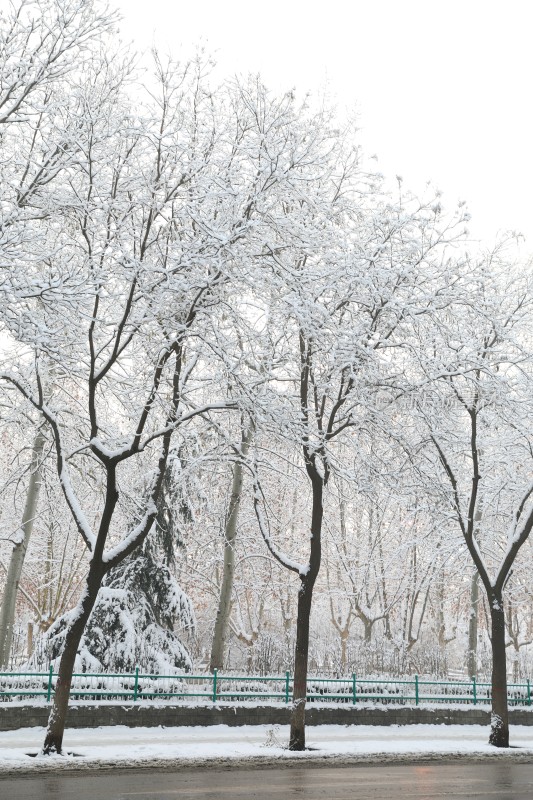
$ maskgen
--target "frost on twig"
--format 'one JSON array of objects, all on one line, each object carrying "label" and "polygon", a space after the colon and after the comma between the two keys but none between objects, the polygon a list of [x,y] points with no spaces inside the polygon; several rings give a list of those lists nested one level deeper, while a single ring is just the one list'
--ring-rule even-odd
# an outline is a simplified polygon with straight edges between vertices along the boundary
[{"label": "frost on twig", "polygon": [[270,527],[268,519],[264,512],[264,502],[259,480],[255,471],[253,487],[253,492],[254,508],[259,528],[262,536],[270,552],[277,561],[283,566],[301,576],[305,576],[309,570],[309,564],[304,564],[297,562],[277,548],[272,539],[270,531]]}]

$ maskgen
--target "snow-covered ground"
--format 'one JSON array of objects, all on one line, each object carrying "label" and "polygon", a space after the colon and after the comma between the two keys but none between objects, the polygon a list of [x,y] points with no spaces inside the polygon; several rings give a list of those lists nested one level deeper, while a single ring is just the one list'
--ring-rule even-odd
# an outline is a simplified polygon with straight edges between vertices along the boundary
[{"label": "snow-covered ground", "polygon": [[67,729],[64,742],[65,750],[78,755],[49,758],[28,756],[38,753],[44,737],[44,728],[30,728],[0,733],[0,772],[92,768],[170,766],[200,765],[209,762],[256,760],[260,762],[293,759],[328,759],[369,761],[464,757],[533,757],[533,726],[513,726],[511,732],[513,748],[506,750],[497,750],[487,744],[488,726],[442,726],[420,725],[379,727],[323,725],[306,729],[308,749],[305,753],[291,753],[284,747],[288,733],[288,726],[249,726],[231,727],[220,725],[208,727],[128,728],[123,726],[92,729]]}]

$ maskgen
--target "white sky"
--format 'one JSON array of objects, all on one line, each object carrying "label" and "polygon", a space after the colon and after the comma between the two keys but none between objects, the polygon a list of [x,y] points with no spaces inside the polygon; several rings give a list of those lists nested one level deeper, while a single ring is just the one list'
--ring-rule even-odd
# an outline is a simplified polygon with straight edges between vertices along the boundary
[{"label": "white sky", "polygon": [[251,0],[113,0],[123,13],[123,39],[133,39],[139,47],[148,47],[154,41],[178,55],[202,39],[226,73],[260,71],[266,84],[275,88],[319,89],[327,81],[340,104],[358,108],[362,142],[368,154],[377,153],[382,172],[402,175],[407,186],[420,192],[428,179],[444,191],[444,203],[451,208],[459,198],[467,200],[473,219],[470,228],[474,235],[490,241],[498,230],[516,229],[527,235],[527,250],[533,250],[533,210],[530,198],[533,181],[533,135],[532,72],[533,0],[321,0],[270,0],[255,3]]}]

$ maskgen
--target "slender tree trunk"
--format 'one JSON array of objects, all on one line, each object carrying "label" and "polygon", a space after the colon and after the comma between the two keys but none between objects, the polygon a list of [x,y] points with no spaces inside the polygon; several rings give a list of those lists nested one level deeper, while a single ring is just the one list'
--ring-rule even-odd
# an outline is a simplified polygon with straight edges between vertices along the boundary
[{"label": "slender tree trunk", "polygon": [[506,654],[505,641],[505,621],[504,608],[501,595],[494,594],[489,599],[491,619],[492,671],[492,705],[491,728],[489,743],[497,747],[509,747],[509,728],[507,690]]},{"label": "slender tree trunk", "polygon": [[16,608],[16,600],[24,562],[33,527],[41,485],[41,464],[45,438],[41,431],[38,431],[33,444],[29,483],[22,520],[20,540],[14,545],[9,564],[0,612],[0,668],[7,668],[10,657]]},{"label": "slender tree trunk", "polygon": [[29,660],[33,653],[33,635],[34,627],[32,622],[29,622],[27,626],[27,656]]},{"label": "slender tree trunk", "polygon": [[344,675],[346,671],[347,665],[347,648],[348,634],[348,630],[343,630],[340,635],[341,651],[341,662],[340,664],[341,674]]},{"label": "slender tree trunk", "polygon": [[513,682],[518,683],[520,676],[519,650],[515,645],[514,647],[513,670]]},{"label": "slender tree trunk", "polygon": [[62,744],[68,709],[71,687],[71,681],[79,645],[88,620],[95,604],[102,581],[109,564],[104,565],[103,560],[104,548],[119,495],[116,483],[116,463],[109,463],[106,468],[106,498],[101,518],[99,530],[90,564],[83,595],[73,612],[67,630],[59,667],[57,681],[42,752],[45,755],[62,753]]},{"label": "slender tree trunk", "polygon": [[477,677],[477,658],[478,636],[478,617],[479,589],[478,574],[476,569],[472,575],[471,586],[470,611],[468,637],[467,670],[469,678]]},{"label": "slender tree trunk", "polygon": [[[243,476],[243,465],[241,461],[235,461],[233,469],[232,489],[225,529],[223,573],[218,607],[213,636],[209,668],[212,673],[215,669],[222,669],[224,664],[224,658],[229,622],[234,576],[235,543],[241,499]],[[241,454],[243,458],[247,456],[253,433],[252,425],[243,437],[241,449]]]},{"label": "slender tree trunk", "polygon": [[[469,623],[468,642],[467,665],[467,671],[470,678],[477,676],[478,625],[479,593],[479,573],[475,566],[471,582],[470,612]],[[481,527],[483,512],[483,505],[479,497],[474,514],[474,531],[473,536],[477,538]],[[482,451],[479,451],[480,456]]]},{"label": "slender tree trunk", "polygon": [[317,472],[311,469],[312,474],[311,479],[313,498],[313,503],[311,527],[311,549],[308,572],[300,577],[301,582],[298,597],[294,675],[293,702],[290,725],[289,749],[298,751],[305,750],[305,712],[308,665],[310,620],[314,585],[320,568],[321,558],[321,532],[323,516],[323,496],[324,482]]},{"label": "slender tree trunk", "polygon": [[104,573],[103,568],[95,566],[93,562],[89,571],[84,594],[73,613],[73,618],[66,633],[64,648],[61,656],[55,692],[43,748],[43,754],[61,754],[71,689],[71,681],[79,645],[89,617],[95,604]]}]

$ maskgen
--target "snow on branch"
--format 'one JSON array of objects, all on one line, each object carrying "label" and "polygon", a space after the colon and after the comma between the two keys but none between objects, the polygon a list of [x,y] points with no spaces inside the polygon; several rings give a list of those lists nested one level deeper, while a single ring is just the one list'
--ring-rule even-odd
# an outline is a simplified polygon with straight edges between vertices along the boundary
[{"label": "snow on branch", "polygon": [[180,415],[177,419],[161,428],[154,431],[145,438],[138,446],[137,452],[142,452],[151,442],[172,432],[184,423],[198,416],[202,416],[210,411],[221,411],[234,410],[238,407],[236,402],[228,401],[230,402],[208,403],[200,407],[194,408],[187,412]]},{"label": "snow on branch", "polygon": [[130,551],[135,548],[136,544],[142,540],[147,530],[153,523],[157,515],[157,506],[151,497],[148,502],[144,514],[138,523],[119,544],[103,554],[102,561],[106,564],[110,564],[121,561],[124,553]]},{"label": "snow on branch", "polygon": [[525,492],[517,508],[507,534],[507,542],[505,550],[498,569],[491,583],[494,588],[503,587],[518,552],[521,547],[529,536],[533,527],[533,506],[530,505],[528,512],[524,518],[524,511],[533,494],[533,482]]},{"label": "snow on branch", "polygon": [[96,537],[82,509],[72,485],[68,471],[63,463],[59,473],[59,477],[62,490],[70,510],[74,518],[76,525],[82,536],[88,549],[93,553],[96,542]]},{"label": "snow on branch", "polygon": [[253,492],[254,508],[260,531],[263,538],[270,552],[277,561],[285,568],[297,573],[300,577],[304,577],[308,573],[310,568],[310,564],[303,564],[295,561],[278,549],[272,541],[268,519],[263,510],[264,502],[264,498],[257,473],[254,467]]},{"label": "snow on branch", "polygon": [[52,428],[56,452],[57,464],[57,472],[62,490],[77,527],[89,551],[94,552],[96,537],[82,509],[72,485],[67,467],[58,419],[43,399],[42,391],[39,392],[39,397],[35,397],[29,385],[25,384],[19,376],[9,372],[0,373],[0,378],[12,384],[42,415]]}]

